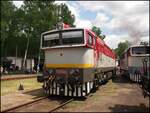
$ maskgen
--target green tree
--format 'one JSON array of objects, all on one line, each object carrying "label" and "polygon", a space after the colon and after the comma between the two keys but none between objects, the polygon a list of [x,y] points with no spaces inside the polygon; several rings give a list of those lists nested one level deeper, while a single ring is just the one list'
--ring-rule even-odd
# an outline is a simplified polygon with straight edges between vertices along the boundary
[{"label": "green tree", "polygon": [[28,56],[33,57],[37,56],[39,51],[40,43],[40,39],[41,33],[50,29],[51,29],[53,24],[54,24],[54,20],[52,14],[52,13],[54,10],[53,6],[53,2],[47,1],[24,1],[24,4],[22,8],[24,12],[24,21],[23,30],[26,37],[26,40],[29,41],[28,54]]},{"label": "green tree", "polygon": [[93,32],[96,33],[97,37],[98,35],[103,41],[105,37],[105,35],[102,35],[102,32],[100,28],[95,26],[93,26],[92,29]]},{"label": "green tree", "polygon": [[8,47],[11,46],[12,48],[13,43],[10,43],[12,40],[13,42],[12,37],[16,36],[15,35],[16,29],[14,28],[16,28],[15,24],[13,20],[14,20],[14,16],[16,8],[15,7],[11,1],[0,1],[1,3],[1,11],[2,9],[1,14],[1,37],[0,41],[1,47],[1,55],[2,57],[6,57],[8,53],[13,49]]},{"label": "green tree", "polygon": [[[58,16],[57,12],[58,8],[59,5],[54,4],[54,1],[24,1],[24,3],[20,8],[16,8],[13,4],[12,1],[1,1],[1,40],[0,40],[2,51],[1,50],[2,54],[1,56],[15,56],[16,50],[17,49],[18,56],[20,57],[24,57],[25,51],[27,47],[27,42],[29,41],[28,51],[27,56],[29,57],[33,57],[38,56],[40,44],[41,33],[56,28],[56,25],[58,21]],[[68,8],[65,4],[61,4],[62,8],[62,13],[63,21],[73,26],[74,20],[74,19],[71,13]]]},{"label": "green tree", "polygon": [[120,58],[120,57],[125,50],[130,46],[130,43],[127,41],[123,42],[121,42],[119,43],[117,48],[115,50],[116,55]]},{"label": "green tree", "polygon": [[35,55],[36,56],[38,55],[39,51],[40,41],[40,37],[42,32],[50,30],[55,28],[58,21],[58,12],[57,12],[59,7],[63,8],[62,9],[62,11],[61,15],[64,23],[68,23],[69,25],[74,26],[73,24],[74,22],[74,18],[72,17],[71,10],[70,12],[66,4],[57,5],[53,5],[54,1],[35,1],[24,1],[24,5],[23,8],[22,8],[25,14],[25,20],[23,20],[27,23],[23,25],[25,26],[24,27],[25,33],[29,39],[30,42],[29,47],[28,55],[31,56]]},{"label": "green tree", "polygon": [[62,4],[59,6],[57,7],[61,7],[61,11],[62,9],[60,17],[61,16],[62,17],[62,21],[65,23],[69,24],[71,27],[75,27],[74,23],[75,19],[73,14],[71,12],[66,4]]}]

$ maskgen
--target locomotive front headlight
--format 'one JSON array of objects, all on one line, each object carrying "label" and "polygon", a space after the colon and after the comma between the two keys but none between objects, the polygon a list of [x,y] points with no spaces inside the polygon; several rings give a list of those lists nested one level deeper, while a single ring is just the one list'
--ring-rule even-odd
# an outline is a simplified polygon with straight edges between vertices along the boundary
[{"label": "locomotive front headlight", "polygon": [[48,69],[48,72],[50,75],[54,74],[54,69]]},{"label": "locomotive front headlight", "polygon": [[79,69],[75,69],[75,73],[79,74],[80,72],[80,70]]},{"label": "locomotive front headlight", "polygon": [[70,76],[71,75],[76,71],[73,69],[71,69],[69,72]]},{"label": "locomotive front headlight", "polygon": [[45,69],[43,73],[45,74],[43,75],[47,75],[46,76],[54,74],[54,69]]},{"label": "locomotive front headlight", "polygon": [[105,78],[108,76],[104,75],[104,79]]},{"label": "locomotive front headlight", "polygon": [[69,72],[70,75],[76,75],[80,73],[80,70],[78,69],[71,69]]}]

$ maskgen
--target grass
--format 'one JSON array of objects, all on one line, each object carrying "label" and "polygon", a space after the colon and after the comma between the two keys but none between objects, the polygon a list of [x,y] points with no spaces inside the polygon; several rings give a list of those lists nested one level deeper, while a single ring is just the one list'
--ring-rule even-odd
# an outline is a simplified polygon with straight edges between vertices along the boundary
[{"label": "grass", "polygon": [[2,96],[7,94],[14,93],[18,92],[18,88],[20,84],[20,82],[23,86],[25,91],[26,90],[30,90],[40,88],[42,87],[42,83],[38,83],[36,78],[29,78],[27,79],[21,79],[15,80],[1,81],[1,94]]}]

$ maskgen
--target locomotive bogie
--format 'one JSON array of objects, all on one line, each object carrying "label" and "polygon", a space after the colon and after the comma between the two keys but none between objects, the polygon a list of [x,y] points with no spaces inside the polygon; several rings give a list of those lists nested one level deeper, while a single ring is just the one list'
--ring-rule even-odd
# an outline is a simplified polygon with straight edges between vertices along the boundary
[{"label": "locomotive bogie", "polygon": [[[129,75],[132,81],[140,82],[141,81],[140,78],[141,80],[141,75],[145,74],[144,73],[143,70],[143,66],[142,61],[143,59],[147,59],[147,64],[149,64],[149,57],[144,56],[146,57],[142,56],[144,57],[140,56],[138,57],[134,56],[132,57],[127,58],[129,59],[128,62],[128,69]],[[135,78],[134,75],[138,75],[139,78]],[[149,68],[148,66],[147,69],[147,70],[149,70]],[[148,72],[149,75],[149,71]]]},{"label": "locomotive bogie", "polygon": [[78,85],[77,84],[73,86],[73,88],[69,85],[71,84],[64,84],[64,88],[60,87],[62,86],[56,82],[54,82],[48,87],[47,87],[46,83],[47,85],[46,80],[43,86],[45,93],[47,93],[49,95],[55,95],[66,96],[81,97],[85,96],[89,94],[93,88],[93,82],[89,81],[90,82],[86,82],[82,84]]}]

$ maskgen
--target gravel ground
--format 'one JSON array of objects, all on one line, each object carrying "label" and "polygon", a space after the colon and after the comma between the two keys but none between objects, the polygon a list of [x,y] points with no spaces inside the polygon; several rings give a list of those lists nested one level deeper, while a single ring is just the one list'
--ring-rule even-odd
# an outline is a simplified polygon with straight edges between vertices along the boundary
[{"label": "gravel ground", "polygon": [[35,90],[27,91],[20,91],[13,93],[2,96],[1,97],[1,111],[11,108],[16,106],[21,105],[28,102],[32,101],[38,98],[44,97],[45,96],[43,90],[41,89],[33,89]]},{"label": "gravel ground", "polygon": [[106,84],[98,88],[100,89],[95,92],[97,93],[92,93],[88,98],[83,101],[79,100],[77,100],[67,105],[61,109],[60,109],[56,112],[149,112],[150,110],[149,103],[149,99],[148,97],[144,98],[142,94],[142,90],[140,88],[137,84],[133,84],[126,80],[124,80],[120,77],[115,80],[111,80]]}]

